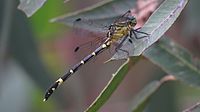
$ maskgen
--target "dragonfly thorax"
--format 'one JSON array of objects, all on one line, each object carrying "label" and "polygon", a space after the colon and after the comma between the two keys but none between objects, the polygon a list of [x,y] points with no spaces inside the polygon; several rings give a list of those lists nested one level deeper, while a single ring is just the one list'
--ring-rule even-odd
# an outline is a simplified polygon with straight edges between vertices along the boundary
[{"label": "dragonfly thorax", "polygon": [[111,41],[115,42],[113,41],[117,41],[126,36],[130,34],[128,33],[134,28],[137,23],[136,18],[133,16],[129,16],[124,20],[119,22],[115,22],[115,23],[110,25],[109,29],[109,33],[108,31],[107,35],[111,40]]},{"label": "dragonfly thorax", "polygon": [[111,36],[110,37],[112,41],[117,41],[124,37],[124,36],[128,35],[129,31],[130,31],[129,27],[125,26],[121,27],[120,25],[120,27],[116,27],[116,29],[115,30],[111,32]]}]

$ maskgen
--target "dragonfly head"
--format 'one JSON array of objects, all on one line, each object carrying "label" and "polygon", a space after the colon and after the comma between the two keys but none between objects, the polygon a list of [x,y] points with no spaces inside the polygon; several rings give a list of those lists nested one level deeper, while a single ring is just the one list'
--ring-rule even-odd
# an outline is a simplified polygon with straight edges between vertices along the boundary
[{"label": "dragonfly head", "polygon": [[127,17],[128,21],[127,22],[129,27],[134,27],[137,23],[136,18],[133,16],[129,16]]}]

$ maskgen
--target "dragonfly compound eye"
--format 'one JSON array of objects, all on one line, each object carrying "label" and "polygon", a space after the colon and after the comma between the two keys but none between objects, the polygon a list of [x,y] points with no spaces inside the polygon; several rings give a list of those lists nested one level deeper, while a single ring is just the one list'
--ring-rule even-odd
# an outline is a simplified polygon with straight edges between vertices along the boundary
[{"label": "dragonfly compound eye", "polygon": [[132,17],[129,22],[129,23],[131,26],[135,26],[137,23],[136,18],[132,16]]}]

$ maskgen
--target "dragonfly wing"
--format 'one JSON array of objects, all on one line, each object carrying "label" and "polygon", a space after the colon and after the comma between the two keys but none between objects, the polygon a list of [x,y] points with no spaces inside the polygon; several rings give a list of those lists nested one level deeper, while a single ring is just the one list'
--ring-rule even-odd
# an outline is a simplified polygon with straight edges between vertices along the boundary
[{"label": "dragonfly wing", "polygon": [[129,16],[133,16],[131,14],[131,10],[128,10],[127,12],[115,19],[114,23],[119,23],[127,20]]},{"label": "dragonfly wing", "polygon": [[108,31],[108,27],[110,24],[111,23],[117,18],[115,17],[111,18],[107,18],[95,19],[91,20],[91,19],[80,18],[80,20],[78,21],[74,21],[73,26],[73,27],[82,29],[94,32],[102,33],[106,33]]}]

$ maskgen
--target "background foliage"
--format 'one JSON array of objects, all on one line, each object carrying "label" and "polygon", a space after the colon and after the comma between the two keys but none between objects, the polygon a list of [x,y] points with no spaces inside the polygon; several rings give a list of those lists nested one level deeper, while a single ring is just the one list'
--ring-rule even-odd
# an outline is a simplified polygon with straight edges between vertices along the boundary
[{"label": "background foliage", "polygon": [[[73,112],[86,110],[106,85],[110,79],[116,79],[122,81],[110,98],[105,98],[106,102],[100,109],[100,111],[113,111],[118,112],[125,111],[132,111],[139,112],[143,111],[154,112],[174,112],[181,111],[200,100],[199,94],[200,74],[199,70],[200,66],[199,61],[200,51],[199,29],[198,25],[200,17],[199,13],[198,0],[193,0],[188,3],[179,17],[170,29],[165,33],[165,37],[153,45],[144,52],[142,57],[124,63],[124,60],[113,61],[106,64],[102,63],[111,56],[107,51],[85,66],[65,83],[46,103],[42,103],[43,95],[47,87],[67,69],[89,53],[96,47],[94,46],[89,46],[77,53],[73,53],[73,49],[94,35],[90,33],[85,33],[85,31],[79,31],[80,35],[74,35],[74,31],[71,27],[67,27],[61,24],[49,22],[51,19],[61,15],[99,3],[99,1],[89,0],[86,2],[70,1],[65,4],[61,1],[49,0],[44,3],[42,7],[37,10],[31,17],[27,18],[23,12],[17,9],[19,2],[2,0],[0,3],[0,83],[0,110],[3,112],[25,112],[46,111],[51,112],[58,111],[68,111]],[[115,2],[122,4],[119,0]],[[113,72],[117,74],[112,76]],[[120,67],[123,63],[125,65]]]}]

